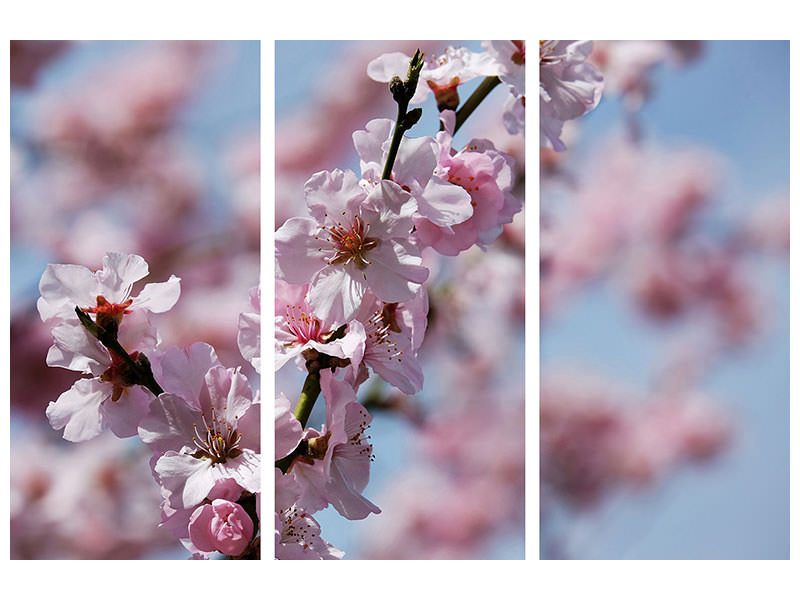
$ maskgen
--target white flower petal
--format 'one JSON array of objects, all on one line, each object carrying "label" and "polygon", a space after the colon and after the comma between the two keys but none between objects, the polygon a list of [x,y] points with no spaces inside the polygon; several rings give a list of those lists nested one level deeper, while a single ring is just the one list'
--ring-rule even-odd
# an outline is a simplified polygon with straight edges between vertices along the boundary
[{"label": "white flower petal", "polygon": [[100,382],[98,378],[91,379],[80,379],[68,390],[60,395],[56,402],[50,402],[46,410],[47,418],[54,429],[64,428],[64,439],[74,442],[86,441],[95,437],[105,429],[105,422],[100,411],[100,406],[106,399],[110,398],[113,386],[109,383]]}]

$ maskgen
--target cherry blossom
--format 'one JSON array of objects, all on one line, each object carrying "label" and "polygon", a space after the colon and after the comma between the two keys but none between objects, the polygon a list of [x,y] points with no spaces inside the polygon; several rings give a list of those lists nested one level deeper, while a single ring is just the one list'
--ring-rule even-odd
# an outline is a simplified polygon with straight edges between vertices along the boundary
[{"label": "cherry blossom", "polygon": [[308,301],[319,319],[346,322],[353,317],[366,290],[370,289],[385,302],[397,302],[412,298],[429,273],[422,265],[419,251],[408,239],[412,226],[411,216],[416,208],[416,201],[395,182],[383,181],[366,191],[351,171],[318,172],[307,181],[305,189],[306,202],[312,217],[289,218],[275,234],[276,254],[276,275],[287,282],[301,285],[310,282]]},{"label": "cherry blossom", "polygon": [[232,479],[222,479],[217,481],[207,494],[204,503],[197,507],[193,506],[183,507],[179,502],[177,507],[171,504],[172,497],[169,491],[162,487],[161,492],[162,497],[161,504],[161,521],[158,526],[167,530],[192,554],[192,558],[199,559],[208,559],[214,551],[208,550],[202,550],[195,544],[191,538],[189,529],[192,516],[198,507],[217,500],[223,500],[233,503],[239,501],[247,492]]},{"label": "cherry blossom", "polygon": [[291,476],[282,474],[279,469],[275,469],[275,488],[276,492],[275,503],[275,558],[285,560],[299,559],[304,560],[341,559],[345,554],[321,538],[321,529],[319,523],[312,517],[310,513],[297,504],[300,494],[300,486]]},{"label": "cherry blossom", "polygon": [[361,494],[368,483],[372,451],[372,447],[365,432],[372,418],[364,407],[356,401],[355,393],[349,383],[336,380],[327,370],[321,373],[321,386],[326,404],[326,420],[321,432],[308,428],[304,434],[304,440],[308,445],[308,453],[293,462],[290,471],[301,486],[301,494],[299,504],[311,512],[323,509],[330,503],[345,518],[353,520],[364,519],[371,513],[381,513],[380,509]]},{"label": "cherry blossom", "polygon": [[245,510],[239,504],[223,499],[215,499],[209,504],[204,504],[196,508],[190,519],[188,529],[191,541],[200,550],[206,552],[218,551],[230,556],[237,556],[243,553],[247,548],[253,535],[254,527],[252,520]]},{"label": "cherry blossom", "polygon": [[327,355],[357,361],[363,356],[365,335],[363,325],[356,321],[351,321],[347,324],[345,333],[340,337],[333,337],[340,325],[335,320],[318,318],[307,300],[309,286],[292,285],[276,278],[275,287],[275,368],[277,371],[292,358],[300,360],[303,350],[310,348]]},{"label": "cherry blossom", "polygon": [[[457,86],[476,77],[498,75],[498,66],[493,57],[486,53],[475,53],[463,47],[448,47],[443,54],[426,58],[419,79],[419,83],[415,93],[411,100],[411,104],[423,103],[431,90],[435,93],[440,110],[447,108],[453,109],[458,106]],[[395,76],[405,79],[412,58],[401,52],[393,52],[384,54],[370,62],[367,67],[367,73],[372,80],[388,83]]]},{"label": "cherry blossom", "polygon": [[424,334],[427,317],[427,294],[423,286],[416,298],[406,303],[383,303],[370,294],[366,295],[356,319],[363,324],[365,335],[365,344],[361,361],[354,357],[350,379],[356,387],[368,377],[367,366],[386,381],[405,393],[412,394],[421,391],[423,384],[423,374],[416,352],[422,340],[418,337],[414,339],[414,332]]},{"label": "cherry blossom", "polygon": [[453,111],[444,111],[441,116],[447,130],[436,134],[440,152],[437,169],[439,176],[462,188],[468,193],[473,210],[472,216],[465,221],[448,227],[439,225],[422,215],[415,216],[416,236],[422,246],[430,246],[442,254],[455,255],[476,244],[483,248],[494,241],[502,230],[502,225],[511,222],[514,215],[521,210],[522,203],[511,194],[514,161],[510,156],[497,150],[489,140],[472,139],[461,152],[452,149],[452,134],[455,118]]},{"label": "cherry blossom", "polygon": [[[438,167],[441,151],[438,141],[430,137],[404,138],[401,143],[392,170],[391,179],[409,192],[417,202],[417,212],[438,226],[447,227],[463,222],[473,215],[470,195],[464,188],[447,179],[447,170]],[[383,166],[386,162],[395,122],[388,119],[375,119],[366,124],[367,129],[353,132],[353,141],[361,160],[362,177],[375,185],[381,179]]]},{"label": "cherry blossom", "polygon": [[524,40],[502,40],[500,41],[483,41],[482,45],[498,64],[498,75],[501,81],[509,86],[509,96],[506,100],[503,113],[503,121],[510,134],[520,133],[524,135],[525,115],[525,55],[526,45]]},{"label": "cherry blossom", "polygon": [[[130,367],[118,356],[112,352],[107,352],[106,369],[98,377],[78,379],[69,390],[60,395],[55,402],[50,402],[46,411],[47,418],[54,429],[64,429],[63,438],[73,442],[85,441],[92,438],[109,428],[119,437],[128,437],[136,435],[139,423],[147,412],[150,403],[154,398],[152,393],[140,385],[133,384]],[[138,352],[132,352],[131,358],[136,359]]]},{"label": "cherry blossom", "polygon": [[288,456],[297,446],[303,437],[303,427],[292,412],[290,401],[282,392],[275,400],[275,457],[278,459]]},{"label": "cherry blossom", "polygon": [[204,378],[208,395],[189,400],[165,391],[153,402],[149,412],[140,425],[139,436],[154,449],[154,474],[170,495],[169,504],[174,508],[190,507],[199,504],[218,481],[230,478],[250,492],[260,492],[260,446],[259,425],[260,403],[253,395],[245,377],[236,370],[217,365],[210,368]]},{"label": "cherry blossom", "polygon": [[566,147],[560,138],[562,128],[565,121],[578,118],[596,106],[600,99],[603,87],[603,78],[587,60],[592,49],[592,41],[564,40],[541,40],[540,45],[540,145],[559,151],[565,151]]},{"label": "cherry blossom", "polygon": [[147,283],[137,296],[131,297],[133,284],[148,275],[149,269],[144,259],[138,255],[109,252],[103,258],[103,269],[93,272],[82,265],[66,265],[50,264],[45,270],[39,284],[40,298],[36,304],[43,321],[48,322],[68,320],[78,322],[73,309],[77,306],[87,312],[113,317],[119,323],[125,315],[137,310],[145,310],[155,313],[165,312],[174,306],[180,294],[180,279],[173,275],[165,283]]}]

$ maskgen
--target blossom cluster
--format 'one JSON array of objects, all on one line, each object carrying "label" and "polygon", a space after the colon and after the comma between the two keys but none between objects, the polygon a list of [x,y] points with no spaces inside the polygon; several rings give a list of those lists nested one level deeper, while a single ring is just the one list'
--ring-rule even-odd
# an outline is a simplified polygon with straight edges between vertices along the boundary
[{"label": "blossom cluster", "polygon": [[[152,315],[169,311],[180,298],[180,279],[173,275],[164,283],[147,283],[134,295],[134,286],[150,272],[146,261],[138,255],[109,252],[103,257],[103,267],[96,271],[74,264],[50,264],[40,279],[38,311],[54,342],[47,355],[47,365],[76,371],[83,376],[47,407],[46,415],[53,429],[63,429],[63,437],[70,442],[86,442],[108,429],[119,438],[138,436],[150,450],[149,466],[160,490],[162,519],[160,525],[171,532],[197,558],[207,558],[216,552],[239,558],[259,557],[258,519],[260,490],[260,393],[252,390],[241,368],[224,368],[211,345],[199,341],[186,348],[164,346]],[[241,316],[239,334],[242,354],[258,369],[260,317],[248,313]],[[257,299],[259,290],[253,289],[250,297]]]},{"label": "blossom cluster", "polygon": [[[276,558],[324,559],[341,558],[344,553],[322,539],[315,513],[331,505],[344,519],[361,520],[382,510],[364,495],[374,457],[369,427],[373,417],[357,395],[366,381],[386,383],[407,397],[423,391],[424,371],[420,353],[429,323],[429,289],[434,283],[430,266],[441,257],[456,257],[474,248],[487,249],[523,207],[514,190],[517,172],[514,158],[487,139],[473,139],[458,150],[452,139],[460,125],[458,85],[480,76],[494,85],[504,82],[513,98],[524,98],[524,41],[485,43],[486,53],[451,47],[438,56],[423,58],[418,51],[413,57],[397,52],[382,55],[368,64],[366,74],[375,81],[387,83],[400,111],[397,120],[375,118],[351,134],[361,173],[338,169],[315,172],[304,184],[305,212],[287,217],[276,231],[275,334],[276,372],[292,361],[307,378],[296,404],[283,394],[276,398],[275,428],[276,460]],[[441,130],[433,136],[412,137],[404,134],[419,120],[420,110],[407,107],[422,103],[432,90],[436,99]],[[320,392],[325,402],[325,420],[319,429],[307,424],[311,408]],[[516,109],[513,131],[523,131],[524,110]]]}]

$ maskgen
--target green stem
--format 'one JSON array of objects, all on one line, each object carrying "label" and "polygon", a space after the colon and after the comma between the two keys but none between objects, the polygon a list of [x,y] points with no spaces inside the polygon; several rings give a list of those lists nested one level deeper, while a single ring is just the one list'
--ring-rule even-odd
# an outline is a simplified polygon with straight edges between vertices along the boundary
[{"label": "green stem", "polygon": [[391,179],[391,175],[393,167],[405,129],[404,124],[408,106],[408,102],[398,103],[398,114],[389,151],[384,169],[382,175],[382,179],[387,180]]},{"label": "green stem", "polygon": [[[316,401],[321,391],[319,369],[314,369],[309,372],[304,383],[294,414],[304,430]],[[301,442],[289,455],[275,462],[275,466],[280,469],[283,473],[287,472],[295,458],[305,453],[306,447],[305,442]]]},{"label": "green stem", "polygon": [[412,111],[410,116],[408,112],[408,106],[416,91],[419,79],[419,75],[424,64],[421,50],[417,49],[409,64],[408,73],[404,81],[397,76],[393,77],[389,87],[391,93],[398,106],[398,114],[389,151],[382,175],[383,180],[391,179],[392,170],[403,134],[419,120],[422,110],[418,108]]},{"label": "green stem", "polygon": [[454,135],[467,119],[478,106],[500,82],[499,76],[491,76],[485,78],[466,101],[461,106],[456,113],[456,120],[453,133]]},{"label": "green stem", "polygon": [[320,382],[320,375],[318,371],[316,372],[309,372],[302,388],[295,411],[295,416],[298,420],[303,428],[305,428],[317,398],[321,391]]}]

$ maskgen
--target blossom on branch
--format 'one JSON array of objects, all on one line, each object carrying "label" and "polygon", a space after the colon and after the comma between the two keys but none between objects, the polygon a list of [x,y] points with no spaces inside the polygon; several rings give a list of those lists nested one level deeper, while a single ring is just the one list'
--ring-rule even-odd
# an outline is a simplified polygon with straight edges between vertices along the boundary
[{"label": "blossom on branch", "polygon": [[309,284],[308,301],[319,319],[346,322],[354,316],[367,289],[386,302],[398,302],[412,298],[429,274],[423,265],[419,251],[409,239],[413,224],[411,218],[417,202],[394,182],[383,180],[370,189],[360,184],[354,173],[337,170],[321,171],[310,178],[305,187],[306,202],[312,217],[299,217],[288,219],[275,234],[277,276],[292,284]]},{"label": "blossom on branch", "polygon": [[540,145],[558,151],[565,151],[566,147],[560,138],[563,125],[565,121],[578,118],[594,108],[599,102],[603,88],[603,77],[587,61],[592,49],[592,42],[584,40],[540,40]]}]

